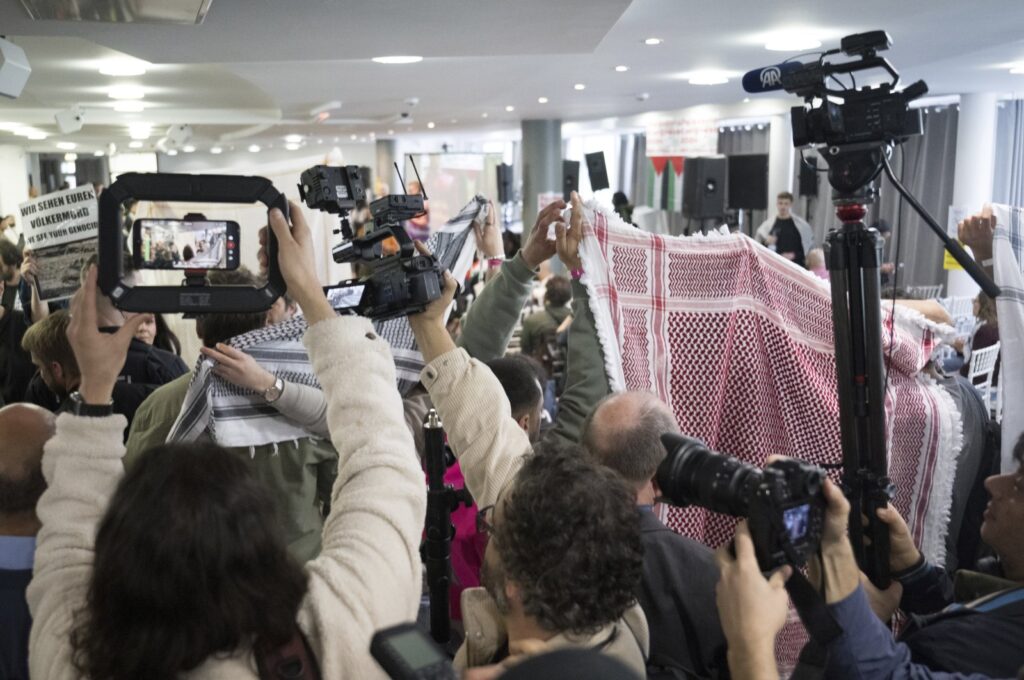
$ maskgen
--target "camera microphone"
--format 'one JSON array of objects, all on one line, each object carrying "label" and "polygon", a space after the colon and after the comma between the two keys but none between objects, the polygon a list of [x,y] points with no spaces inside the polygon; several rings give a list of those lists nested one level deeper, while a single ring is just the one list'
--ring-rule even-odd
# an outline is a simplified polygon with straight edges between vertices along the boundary
[{"label": "camera microphone", "polygon": [[742,85],[745,92],[750,93],[758,93],[782,90],[783,86],[782,79],[784,74],[794,72],[804,66],[801,62],[789,61],[779,64],[760,68],[749,71],[743,76]]}]

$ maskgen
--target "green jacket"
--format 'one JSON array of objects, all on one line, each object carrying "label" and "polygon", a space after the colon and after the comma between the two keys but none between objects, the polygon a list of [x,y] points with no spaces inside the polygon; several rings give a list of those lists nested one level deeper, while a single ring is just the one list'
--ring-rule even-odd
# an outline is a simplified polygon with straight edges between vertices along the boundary
[{"label": "green jacket", "polygon": [[[597,334],[593,314],[590,308],[588,290],[577,280],[572,280],[572,312],[574,319],[569,329],[566,387],[559,401],[558,415],[550,435],[566,443],[579,443],[584,421],[596,404],[611,392],[604,368],[604,357]],[[503,355],[511,338],[520,313],[531,292],[534,273],[526,264],[520,253],[503,264],[499,272],[485,287],[464,318],[460,344],[472,357],[485,362]]]},{"label": "green jacket", "polygon": [[570,315],[570,309],[566,307],[553,307],[545,304],[544,309],[529,316],[523,321],[520,339],[521,352],[526,355],[533,356],[546,333],[550,331],[556,331],[561,324]]},{"label": "green jacket", "polygon": [[[256,478],[264,482],[278,501],[278,509],[290,552],[301,564],[311,560],[320,553],[323,520],[329,509],[331,487],[337,474],[338,454],[329,440],[310,437],[304,439],[254,447],[227,447],[252,464],[250,468]],[[130,469],[144,452],[153,447],[163,444],[183,405],[192,376],[190,372],[156,389],[138,409],[130,429],[124,463],[126,470]]]}]

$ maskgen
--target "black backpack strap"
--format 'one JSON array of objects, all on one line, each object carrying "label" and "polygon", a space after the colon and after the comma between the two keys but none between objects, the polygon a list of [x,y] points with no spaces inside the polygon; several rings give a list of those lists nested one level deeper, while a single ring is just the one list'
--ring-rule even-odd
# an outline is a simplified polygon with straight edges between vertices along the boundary
[{"label": "black backpack strap", "polygon": [[813,587],[804,575],[800,571],[795,571],[786,583],[786,588],[795,607],[811,638],[801,651],[798,664],[789,680],[819,680],[823,678],[828,658],[827,646],[844,632],[827,608],[824,599]]},{"label": "black backpack strap", "polygon": [[296,625],[292,637],[286,644],[272,649],[259,641],[254,649],[258,673],[260,680],[321,680],[322,676],[314,653],[305,637]]}]

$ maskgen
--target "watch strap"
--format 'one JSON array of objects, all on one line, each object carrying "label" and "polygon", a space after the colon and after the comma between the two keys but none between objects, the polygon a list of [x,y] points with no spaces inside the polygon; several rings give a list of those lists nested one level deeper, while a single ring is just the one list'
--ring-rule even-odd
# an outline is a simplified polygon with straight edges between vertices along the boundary
[{"label": "watch strap", "polygon": [[85,403],[80,393],[76,390],[69,395],[70,408],[70,412],[76,416],[91,417],[104,417],[113,415],[113,400],[104,405],[98,405]]}]

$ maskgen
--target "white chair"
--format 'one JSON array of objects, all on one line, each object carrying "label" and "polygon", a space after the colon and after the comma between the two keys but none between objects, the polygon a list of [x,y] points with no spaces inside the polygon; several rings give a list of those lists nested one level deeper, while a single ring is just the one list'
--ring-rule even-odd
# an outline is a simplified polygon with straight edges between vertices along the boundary
[{"label": "white chair", "polygon": [[992,386],[994,369],[1000,350],[1000,342],[993,345],[976,351],[972,351],[968,371],[968,379],[980,393],[986,406],[987,411],[991,413],[994,406],[993,401]]},{"label": "white chair", "polygon": [[907,292],[919,299],[926,300],[938,298],[941,294],[942,288],[942,284],[937,285],[923,286],[912,286],[907,288]]},{"label": "white chair", "polygon": [[973,317],[973,298],[968,296],[966,297],[951,297],[945,299],[944,304],[951,317],[955,319],[962,317]]},{"label": "white chair", "polygon": [[1002,419],[1003,403],[1003,382],[1001,374],[1002,372],[1002,365],[997,373],[998,381],[997,379],[998,385],[990,390],[990,392],[994,392],[994,404],[991,413],[992,418],[998,423],[1001,423]]}]

